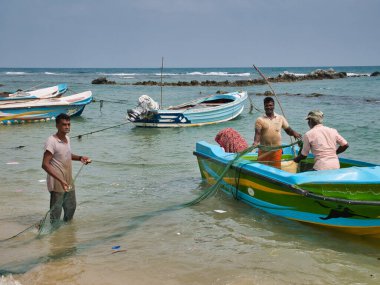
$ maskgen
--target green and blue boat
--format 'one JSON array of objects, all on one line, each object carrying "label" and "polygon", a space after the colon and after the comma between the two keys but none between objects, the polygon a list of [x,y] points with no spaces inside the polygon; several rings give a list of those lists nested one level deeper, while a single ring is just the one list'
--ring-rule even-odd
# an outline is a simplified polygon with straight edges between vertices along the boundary
[{"label": "green and blue boat", "polygon": [[[220,146],[201,141],[196,143],[194,154],[197,158],[202,178],[211,184],[220,183],[220,189],[240,200],[252,206],[274,215],[300,222],[338,230],[351,234],[380,238],[380,165],[350,159],[340,158],[341,168],[336,170],[308,171],[312,168],[314,159],[311,154],[294,169],[289,168],[289,164],[294,156],[291,147],[283,148],[282,162],[283,168],[279,169],[257,162],[257,152],[246,153],[236,160],[238,153],[226,153]],[[219,176],[223,172],[223,177]]]}]

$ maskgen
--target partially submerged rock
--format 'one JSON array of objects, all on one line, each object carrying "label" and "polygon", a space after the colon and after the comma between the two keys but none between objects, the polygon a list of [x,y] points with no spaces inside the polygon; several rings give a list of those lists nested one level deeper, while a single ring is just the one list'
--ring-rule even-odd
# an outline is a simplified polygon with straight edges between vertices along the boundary
[{"label": "partially submerged rock", "polygon": [[116,84],[116,82],[114,81],[110,81],[106,79],[108,78],[104,77],[100,77],[98,78],[93,80],[92,83],[93,84]]}]

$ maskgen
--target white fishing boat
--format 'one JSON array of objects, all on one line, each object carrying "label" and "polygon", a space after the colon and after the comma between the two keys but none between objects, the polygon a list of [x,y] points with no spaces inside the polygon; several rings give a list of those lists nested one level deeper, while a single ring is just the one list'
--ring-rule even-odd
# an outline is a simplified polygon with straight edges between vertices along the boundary
[{"label": "white fishing boat", "polygon": [[221,94],[217,94],[200,98],[196,100],[175,106],[171,106],[164,109],[160,109],[158,103],[154,102],[149,96],[144,95],[139,98],[139,104],[136,108],[128,110],[128,114],[127,119],[133,123],[136,127],[153,127],[157,128],[202,126],[203,125],[220,123],[231,120],[240,115],[244,108],[245,102],[247,98],[247,91],[240,91]]},{"label": "white fishing boat", "polygon": [[64,113],[70,116],[80,116],[86,105],[92,102],[92,91],[86,91],[84,92],[64,97],[43,99],[37,100],[30,100],[26,102],[16,102],[4,105],[0,105],[0,125],[7,125],[31,122],[54,120],[57,115]]},{"label": "white fishing boat", "polygon": [[40,89],[28,91],[24,91],[20,90],[16,92],[13,93],[9,93],[5,92],[0,93],[0,105],[30,100],[43,99],[55,97],[57,97],[63,94],[67,91],[68,88],[66,83],[62,83],[55,86]]}]

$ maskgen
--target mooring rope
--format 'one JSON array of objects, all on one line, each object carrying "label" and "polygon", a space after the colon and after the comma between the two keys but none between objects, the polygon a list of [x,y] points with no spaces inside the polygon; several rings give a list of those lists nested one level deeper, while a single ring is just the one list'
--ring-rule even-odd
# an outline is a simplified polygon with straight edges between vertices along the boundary
[{"label": "mooring rope", "polygon": [[92,134],[103,131],[113,128],[114,128],[130,123],[129,121],[122,123],[112,126],[108,127],[98,130],[82,134],[71,137],[72,138],[76,138],[81,139],[82,137],[83,136]]}]

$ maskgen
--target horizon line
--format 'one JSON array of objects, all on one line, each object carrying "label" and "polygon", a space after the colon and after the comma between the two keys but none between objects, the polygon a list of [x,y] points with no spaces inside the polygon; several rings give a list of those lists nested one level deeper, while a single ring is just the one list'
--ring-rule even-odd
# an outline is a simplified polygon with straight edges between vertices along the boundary
[{"label": "horizon line", "polygon": [[[18,69],[55,69],[139,69],[143,68],[150,69],[162,69],[159,66],[155,67],[149,66],[151,67],[45,67],[36,67],[26,66],[20,67],[2,66],[1,69],[13,68]],[[302,68],[323,67],[376,67],[380,66],[380,65],[308,65],[304,66],[260,66],[260,68]],[[164,69],[173,68],[182,68],[180,69],[193,68],[191,69],[198,68],[204,69],[211,68],[253,68],[253,64],[252,66],[219,66],[221,67],[211,66],[208,67],[204,66],[197,66],[193,67],[187,66],[188,67],[170,66],[164,67]]]}]

